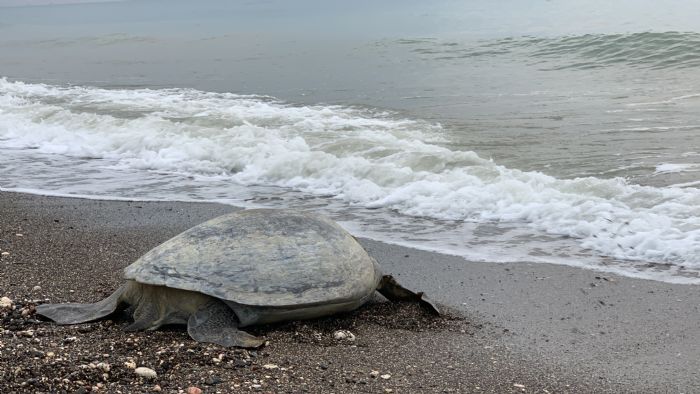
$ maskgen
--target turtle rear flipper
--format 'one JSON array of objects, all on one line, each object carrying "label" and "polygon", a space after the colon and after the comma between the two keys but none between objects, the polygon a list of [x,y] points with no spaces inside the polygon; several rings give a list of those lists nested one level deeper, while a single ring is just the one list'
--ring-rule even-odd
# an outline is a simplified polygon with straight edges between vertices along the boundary
[{"label": "turtle rear flipper", "polygon": [[234,312],[224,303],[218,300],[212,300],[201,307],[198,311],[189,317],[187,330],[190,336],[196,341],[213,343],[228,347],[232,347],[255,348],[259,347],[264,343],[264,339],[256,337],[238,329],[239,322]]},{"label": "turtle rear flipper", "polygon": [[37,306],[37,314],[41,315],[50,319],[61,325],[66,325],[83,323],[97,320],[107,316],[117,311],[122,303],[122,296],[127,286],[123,285],[108,297],[95,303],[89,304],[70,303],[58,304],[45,304]]},{"label": "turtle rear flipper", "polygon": [[383,296],[392,301],[417,302],[423,307],[435,314],[440,315],[441,313],[437,306],[427,297],[425,296],[423,292],[414,292],[401,286],[391,275],[384,275],[380,281],[377,289]]},{"label": "turtle rear flipper", "polygon": [[143,299],[147,297],[141,297],[132,314],[134,322],[125,328],[125,331],[130,332],[145,330],[152,330],[157,329],[161,325],[158,318],[159,316],[159,311],[157,305],[149,299]]}]

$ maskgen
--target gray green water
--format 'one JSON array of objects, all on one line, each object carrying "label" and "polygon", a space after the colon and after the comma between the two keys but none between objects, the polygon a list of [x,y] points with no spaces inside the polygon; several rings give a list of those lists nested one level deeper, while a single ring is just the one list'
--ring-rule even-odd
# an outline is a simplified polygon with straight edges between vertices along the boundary
[{"label": "gray green water", "polygon": [[270,95],[294,103],[323,103],[361,105],[404,111],[410,116],[444,124],[452,147],[471,150],[511,167],[540,171],[557,176],[625,176],[644,184],[664,185],[695,181],[698,174],[658,172],[657,165],[696,163],[698,119],[695,114],[700,106],[700,33],[655,31],[692,28],[699,8],[688,1],[660,9],[650,2],[612,5],[597,2],[569,7],[543,2],[526,5],[509,1],[493,7],[489,2],[424,4],[420,2],[358,2],[351,6],[322,2],[207,2],[197,5],[186,2],[135,1],[114,3],[1,9],[0,69],[3,76],[30,82],[65,83],[113,87],[193,87],[201,90]]}]

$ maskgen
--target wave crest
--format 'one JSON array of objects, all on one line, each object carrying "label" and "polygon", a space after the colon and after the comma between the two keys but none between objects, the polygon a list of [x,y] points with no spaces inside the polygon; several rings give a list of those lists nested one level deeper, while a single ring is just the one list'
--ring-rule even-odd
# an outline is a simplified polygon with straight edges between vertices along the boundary
[{"label": "wave crest", "polygon": [[437,60],[452,60],[462,58],[472,58],[502,56],[512,54],[518,54],[527,59],[534,60],[537,64],[553,62],[558,63],[553,65],[545,64],[546,69],[589,69],[620,65],[624,65],[641,68],[662,69],[689,68],[700,66],[700,34],[691,32],[641,32],[622,34],[591,34],[550,38],[514,37],[493,41],[480,42],[475,45],[452,42],[442,42],[432,39],[408,40],[398,40],[398,44],[413,46],[413,52],[423,56],[430,56]]}]

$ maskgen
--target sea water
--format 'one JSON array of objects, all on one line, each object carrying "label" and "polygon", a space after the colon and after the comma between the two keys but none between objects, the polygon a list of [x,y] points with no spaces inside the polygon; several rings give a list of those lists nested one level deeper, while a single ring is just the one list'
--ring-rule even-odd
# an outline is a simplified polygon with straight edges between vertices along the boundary
[{"label": "sea water", "polygon": [[485,261],[567,264],[658,280],[688,283],[700,283],[700,67],[700,6],[681,0],[659,11],[653,2],[592,2],[575,6],[542,2],[403,2],[313,2],[143,1],[0,8],[0,190],[111,199],[214,201],[245,207],[290,207],[327,213],[358,236]]}]

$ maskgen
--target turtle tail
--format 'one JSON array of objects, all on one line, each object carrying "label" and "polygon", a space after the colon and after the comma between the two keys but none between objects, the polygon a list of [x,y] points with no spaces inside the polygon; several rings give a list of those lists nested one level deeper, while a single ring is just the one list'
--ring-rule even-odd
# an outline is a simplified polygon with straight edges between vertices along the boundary
[{"label": "turtle tail", "polygon": [[70,303],[58,304],[43,304],[37,306],[37,314],[41,315],[50,319],[61,325],[66,325],[82,323],[93,321],[107,316],[117,311],[122,303],[122,296],[126,289],[127,285],[122,285],[113,293],[108,297],[98,302],[89,304]]}]

